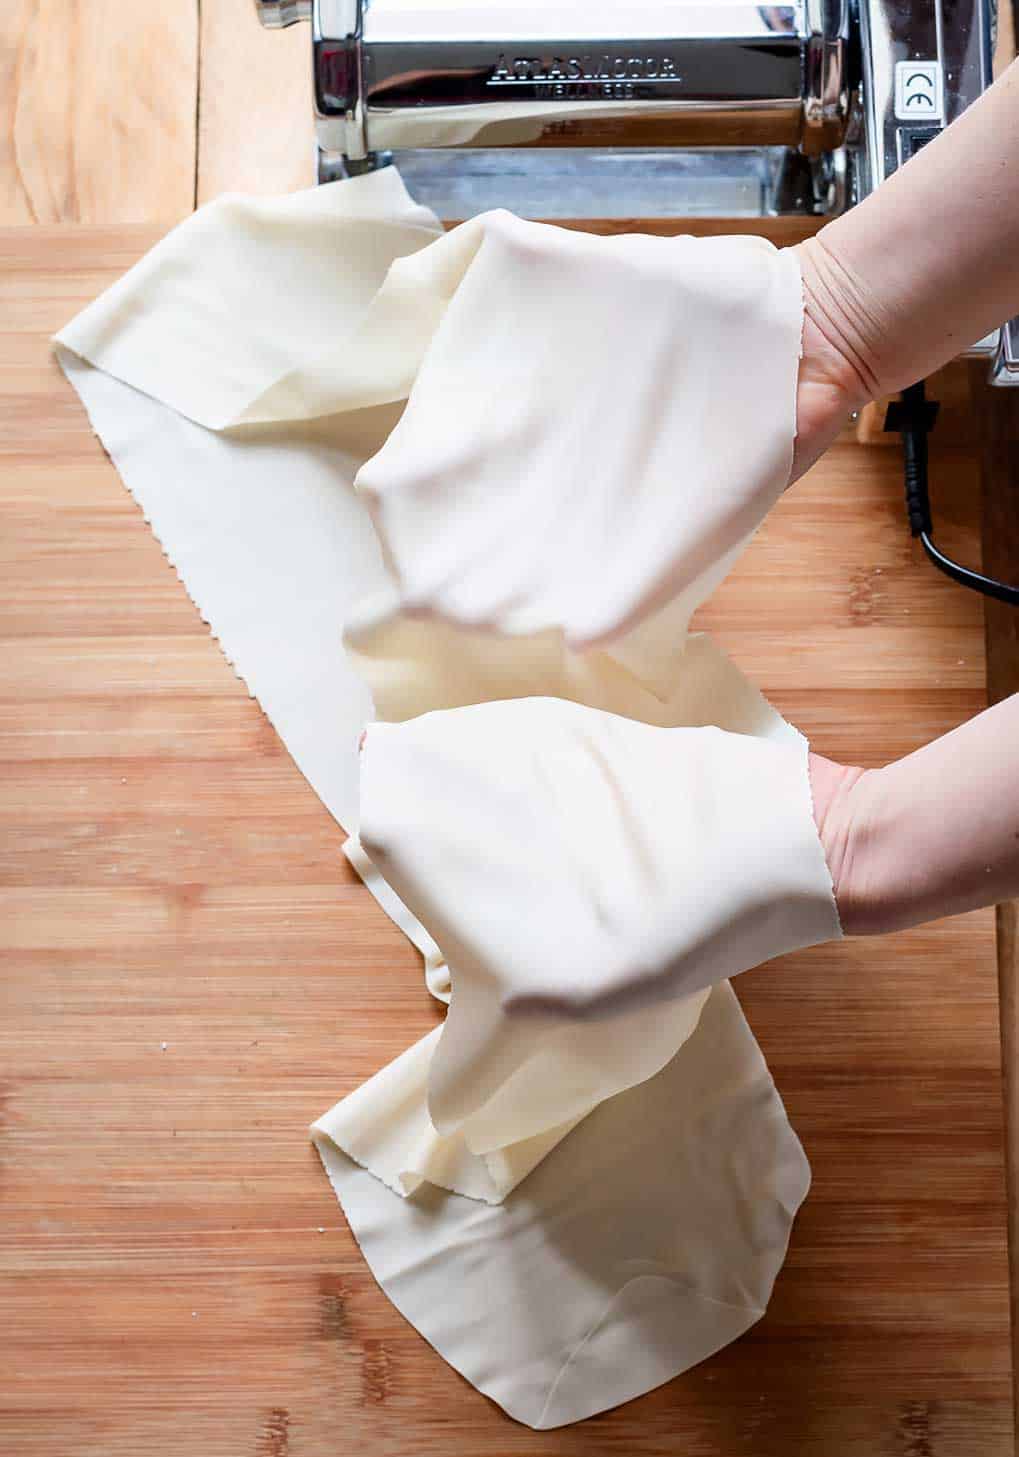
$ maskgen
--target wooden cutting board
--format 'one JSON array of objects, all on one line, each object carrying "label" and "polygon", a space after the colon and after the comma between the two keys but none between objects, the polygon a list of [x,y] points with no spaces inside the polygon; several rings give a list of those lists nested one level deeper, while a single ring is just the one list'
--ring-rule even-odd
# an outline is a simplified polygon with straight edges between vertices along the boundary
[{"label": "wooden cutting board", "polygon": [[[18,1457],[124,1457],[173,1451],[201,1457],[490,1456],[1004,1457],[1013,1452],[993,916],[979,913],[909,933],[807,951],[739,979],[738,990],[813,1164],[814,1182],[767,1316],[746,1338],[655,1393],[575,1428],[538,1434],[516,1425],[457,1376],[398,1315],[370,1278],[306,1137],[308,1123],[434,1023],[417,958],[355,879],[340,854],[341,836],[212,642],[48,354],[47,337],[155,241],[152,228],[41,228],[0,232],[0,1040],[0,1202],[0,1449]],[[982,708],[985,690],[981,601],[936,575],[911,546],[902,517],[898,453],[845,440],[781,505],[699,620],[825,754],[870,765],[908,751]],[[932,462],[951,544],[976,554],[980,470],[972,443],[953,435]]]}]

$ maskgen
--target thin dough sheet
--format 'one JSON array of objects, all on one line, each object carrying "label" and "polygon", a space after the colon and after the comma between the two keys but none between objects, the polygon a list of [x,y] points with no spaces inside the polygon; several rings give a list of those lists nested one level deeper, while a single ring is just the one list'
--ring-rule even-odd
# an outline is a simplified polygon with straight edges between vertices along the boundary
[{"label": "thin dough sheet", "polygon": [[[358,473],[404,602],[415,614],[516,635],[561,628],[570,644],[584,648],[617,638],[668,601],[683,601],[687,618],[715,587],[789,481],[802,324],[802,288],[797,255],[758,237],[602,236],[526,221],[498,210],[464,224],[395,268],[382,293],[400,283],[406,306],[419,311],[444,292],[449,299],[417,369],[406,409],[382,448]],[[741,361],[738,388],[732,377],[732,360]]]},{"label": "thin dough sheet", "polygon": [[[600,709],[657,727],[715,725],[733,732],[783,744],[795,753],[805,753],[804,741],[703,633],[686,638],[682,605],[666,608],[655,625],[656,689],[607,652],[572,653],[557,633],[502,639],[440,623],[410,619],[390,599],[360,613],[345,633],[352,664],[371,690],[377,718],[399,723],[432,710],[542,695]],[[410,1193],[425,1181],[493,1203],[504,1197],[578,1121],[608,1095],[658,1070],[695,1029],[707,993],[699,992],[665,1006],[641,1007],[607,1023],[581,1020],[554,1023],[541,1041],[524,1039],[527,1065],[514,1086],[543,1090],[537,1104],[522,1111],[519,1096],[508,1101],[515,1119],[532,1119],[517,1137],[472,1138],[470,1119],[442,1138],[426,1108],[439,1034],[431,1034],[320,1120],[315,1129],[375,1172],[394,1190]],[[451,973],[439,947],[386,882],[355,837],[346,852],[380,901],[423,951],[429,988],[448,1002]],[[456,1077],[457,1067],[477,1062],[481,1021],[461,1014],[457,1028],[447,1025],[446,1076],[461,1097],[476,1096],[475,1079]],[[831,901],[823,858],[807,867],[823,913]],[[670,635],[673,646],[669,674],[663,677],[658,648]],[[503,1053],[514,1029],[501,1017],[493,1035]],[[555,1072],[573,1066],[576,1078],[566,1082]],[[578,1101],[575,1095],[580,1077],[589,1092]],[[629,658],[640,663],[635,645]],[[807,841],[815,840],[811,821]]]},{"label": "thin dough sheet", "polygon": [[713,990],[691,1040],[659,1075],[604,1103],[575,1129],[503,1203],[491,1206],[425,1184],[412,1198],[400,1198],[319,1133],[316,1146],[372,1272],[395,1305],[454,1368],[519,1421],[542,1430],[581,1420],[660,1385],[728,1344],[761,1319],[785,1256],[792,1221],[809,1187],[809,1166],[735,996],[727,982]]},{"label": "thin dough sheet", "polygon": [[[212,631],[330,812],[351,832],[357,827],[357,739],[373,710],[394,720],[431,708],[541,691],[655,722],[713,723],[796,742],[797,735],[705,640],[693,637],[681,652],[681,621],[661,613],[607,652],[575,657],[554,630],[508,645],[393,616],[391,583],[353,475],[391,433],[456,286],[422,294],[417,256],[440,236],[437,221],[409,199],[394,171],[276,199],[221,199],[178,228],[58,336],[59,357],[96,430]],[[759,1318],[783,1258],[792,1221],[808,1183],[807,1163],[734,996],[725,985],[713,990],[684,1049],[655,1077],[600,1106],[567,1134],[556,1128],[521,1184],[527,1158],[482,1166],[463,1149],[438,1149],[427,1127],[415,1152],[433,1040],[410,1048],[397,1079],[375,1080],[320,1120],[315,1140],[367,1261],[394,1302],[452,1364],[520,1421],[545,1427],[579,1419],[648,1389],[715,1351]],[[447,1000],[451,975],[440,951],[353,841],[346,852],[383,906],[421,949],[432,994]],[[441,1189],[438,1158],[448,1183],[469,1185],[469,1197]],[[376,1168],[377,1177],[341,1151],[341,1142]],[[339,640],[348,622],[349,657]]]}]

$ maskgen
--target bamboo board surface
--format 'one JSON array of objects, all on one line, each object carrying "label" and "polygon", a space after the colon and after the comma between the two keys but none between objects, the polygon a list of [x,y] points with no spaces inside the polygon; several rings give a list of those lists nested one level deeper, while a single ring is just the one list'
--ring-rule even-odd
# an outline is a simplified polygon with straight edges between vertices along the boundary
[{"label": "bamboo board surface", "polygon": [[225,191],[283,192],[314,183],[313,140],[308,27],[301,25],[282,33],[262,31],[250,0],[155,0],[128,7],[115,0],[9,0],[0,10],[0,224],[78,222],[105,224],[178,221],[200,204]]},{"label": "bamboo board surface", "polygon": [[[811,950],[741,978],[737,987],[813,1165],[814,1183],[766,1319],[741,1341],[659,1391],[574,1429],[538,1434],[512,1423],[443,1364],[373,1285],[306,1137],[308,1123],[434,1023],[417,958],[354,878],[340,854],[341,836],[212,642],[49,357],[46,338],[155,240],[151,228],[41,228],[0,231],[0,1067],[3,1079],[0,1205],[0,1448],[14,1457],[125,1457],[180,1448],[207,1457],[303,1457],[486,1454],[731,1457],[1004,1457],[1012,1452],[1008,1304],[993,915],[983,912],[902,935]],[[897,454],[845,440],[786,498],[700,620],[824,753],[870,765],[907,751],[979,710],[985,700],[982,606],[914,555],[902,521]],[[952,545],[974,548],[980,471],[973,446],[956,443],[933,458]]]},{"label": "bamboo board surface", "polygon": [[[1016,390],[987,388],[978,365],[972,367],[972,385],[981,447],[984,485],[983,550],[984,570],[1002,580],[1019,581],[1019,395]],[[1016,1075],[1016,1060],[1019,1055],[1019,901],[997,907],[998,974],[1006,1123],[1013,1130],[1008,1170],[1008,1188],[1012,1285],[1013,1349],[1019,1324],[1019,1290],[1015,1274],[1019,1258],[1019,1167],[1016,1160],[1015,1135],[1019,1134],[1019,1080]],[[988,692],[992,703],[1019,690],[1019,612],[990,600],[985,605]],[[1014,1401],[1019,1388],[1019,1370],[1013,1369]]]},{"label": "bamboo board surface", "polygon": [[193,209],[195,198],[195,136],[198,90],[198,7],[194,0],[125,5],[116,0],[8,0],[0,9],[0,223],[177,221]]},{"label": "bamboo board surface", "polygon": [[[180,1446],[208,1454],[460,1452],[931,1454],[1009,1451],[990,916],[976,916],[903,937],[791,958],[783,974],[744,977],[740,992],[814,1162],[815,1183],[767,1321],[743,1342],[662,1392],[572,1432],[533,1435],[499,1418],[402,1324],[367,1276],[304,1139],[304,1124],[426,1027],[432,1016],[413,955],[349,876],[332,826],[219,656],[46,357],[43,337],[137,257],[155,233],[110,227],[5,236],[0,297],[0,1006],[6,1043],[0,1057],[3,1262],[0,1448],[13,1454],[130,1454]],[[262,36],[245,0],[157,0],[134,13],[100,0],[13,0],[0,19],[0,223],[174,221],[222,190],[283,191],[311,181],[306,29]],[[734,655],[829,754],[871,762],[904,751],[982,707],[979,606],[914,560],[902,535],[896,451],[865,452],[845,443],[786,502],[705,618]],[[955,545],[975,536],[973,442],[953,428],[939,468]]]}]

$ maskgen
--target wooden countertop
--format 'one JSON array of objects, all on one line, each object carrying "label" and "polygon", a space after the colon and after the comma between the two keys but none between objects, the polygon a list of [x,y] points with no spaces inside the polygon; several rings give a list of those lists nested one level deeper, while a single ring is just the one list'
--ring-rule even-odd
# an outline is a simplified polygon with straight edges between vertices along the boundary
[{"label": "wooden countertop", "polygon": [[[226,664],[89,429],[79,403],[48,356],[46,337],[144,251],[158,230],[102,226],[0,231],[0,1110],[0,1330],[4,1330],[0,1446],[18,1457],[116,1457],[173,1450],[213,1457],[332,1457],[339,1451],[385,1454],[687,1454],[691,1457],[1002,1457],[1013,1452],[1001,1112],[993,914],[979,913],[896,936],[812,950],[741,978],[737,988],[813,1164],[814,1182],[766,1319],[740,1342],[657,1392],[576,1428],[538,1434],[514,1424],[452,1372],[374,1287],[306,1137],[308,1123],[433,1023],[417,957],[353,877],[339,852],[342,837]],[[979,710],[985,701],[982,603],[940,577],[912,548],[903,519],[898,452],[845,441],[784,501],[700,620],[823,752],[870,765],[909,750]],[[959,551],[977,547],[979,466],[973,443],[953,436],[932,458],[941,506]]]}]

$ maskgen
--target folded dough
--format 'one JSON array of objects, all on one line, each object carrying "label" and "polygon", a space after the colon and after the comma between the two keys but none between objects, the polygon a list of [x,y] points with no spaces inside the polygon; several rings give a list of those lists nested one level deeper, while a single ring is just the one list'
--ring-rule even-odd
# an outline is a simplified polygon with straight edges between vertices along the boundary
[{"label": "folded dough", "polygon": [[801,280],[795,254],[758,237],[593,236],[493,212],[473,220],[396,268],[406,301],[446,294],[449,301],[415,377],[404,415],[379,452],[360,470],[356,485],[368,497],[387,557],[409,610],[512,634],[560,627],[572,644],[584,646],[615,636],[682,592],[688,614],[708,595],[786,485],[791,467],[802,314]]},{"label": "folded dough", "polygon": [[595,1109],[501,1204],[483,1204],[425,1184],[412,1198],[400,1198],[340,1151],[324,1129],[315,1139],[324,1164],[371,1270],[395,1305],[454,1368],[519,1421],[543,1430],[583,1419],[651,1389],[713,1354],[761,1319],[785,1256],[791,1225],[809,1186],[809,1167],[732,989],[724,983],[712,990],[694,1035],[661,1073]]},{"label": "folded dough", "polygon": [[497,1150],[581,1117],[603,1100],[657,1073],[691,1035],[710,986],[777,955],[840,937],[832,884],[813,818],[805,744],[774,744],[715,728],[659,728],[556,698],[526,698],[429,713],[402,724],[374,723],[367,732],[361,767],[361,844],[389,884],[433,936],[452,970],[452,1001],[429,1074],[428,1112],[438,1132],[462,1137],[476,1154]]},{"label": "folded dough", "polygon": [[[228,660],[262,706],[305,776],[340,823],[354,829],[357,815],[357,739],[372,707],[369,692],[340,649],[341,627],[360,601],[391,589],[369,514],[351,487],[355,472],[391,430],[400,405],[363,406],[365,400],[398,394],[405,363],[400,340],[381,331],[374,356],[358,334],[393,260],[442,234],[436,218],[412,202],[394,168],[280,198],[223,197],[205,206],[172,231],[56,336],[57,358],[87,408],[92,424]],[[368,385],[347,367],[362,356],[376,360],[376,385]],[[318,415],[324,396],[336,412]],[[280,419],[243,423],[276,411]]]},{"label": "folded dough", "polygon": [[399,290],[389,290],[394,317],[369,318],[393,260],[423,248],[442,234],[436,217],[410,199],[395,169],[387,168],[356,180],[277,197],[223,196],[202,208],[175,229],[55,336],[58,345],[212,430],[316,418],[404,399],[419,355],[434,326],[434,310],[421,324],[401,310]]},{"label": "folded dough", "polygon": [[[685,637],[685,619],[681,603],[662,610],[645,628],[606,651],[571,652],[558,632],[513,639],[408,617],[386,593],[355,615],[344,634],[350,662],[370,689],[377,719],[399,723],[435,709],[543,695],[621,715],[640,724],[701,726],[721,725],[731,734],[751,735],[787,746],[801,763],[806,743],[703,633]],[[577,1026],[561,1030],[557,1055],[594,1056],[596,1077],[587,1097],[556,1114],[556,1078],[537,1080],[548,1098],[543,1130],[474,1154],[460,1129],[435,1142],[421,1137],[421,1119],[437,1037],[433,1034],[416,1044],[414,1060],[397,1060],[359,1090],[353,1109],[340,1104],[315,1126],[395,1189],[407,1191],[425,1181],[490,1201],[502,1199],[529,1170],[546,1134],[546,1152],[590,1108],[628,1080],[620,1072],[615,1039],[595,1051],[593,1035]],[[428,987],[440,1000],[449,1001],[451,978],[443,952],[375,866],[356,836],[345,845],[345,853],[385,909],[422,951]],[[694,1029],[703,996],[676,1004],[664,1022],[657,1007],[646,1008],[613,1028],[623,1051],[633,1050],[648,1071],[674,1052]],[[810,866],[819,850],[809,810],[809,789],[800,784],[807,821],[797,820]],[[834,913],[826,870],[814,881],[826,927]],[[394,1128],[398,1102],[407,1129]],[[412,1109],[410,1073],[419,1099]],[[643,674],[654,673],[654,690]]]},{"label": "folded dough", "polygon": [[724,726],[728,731],[760,735],[777,732],[796,743],[800,737],[796,730],[783,723],[764,697],[704,633],[687,634],[687,616],[683,602],[673,601],[634,631],[605,648],[576,652],[568,647],[560,630],[519,638],[460,628],[440,621],[415,618],[400,610],[396,595],[388,590],[360,603],[348,619],[344,634],[347,661],[371,692],[376,717],[395,723],[430,711],[510,698],[553,696],[660,726]]},{"label": "folded dough", "polygon": [[[562,711],[572,702],[626,716],[632,732],[647,724],[699,727],[718,723],[759,753],[780,746],[793,791],[777,812],[777,825],[792,829],[786,886],[809,885],[809,898],[792,919],[800,931],[838,934],[831,885],[813,824],[805,767],[806,742],[702,633],[685,639],[681,607],[665,608],[652,623],[658,645],[673,644],[670,659],[656,653],[656,690],[650,689],[634,667],[623,667],[615,650],[572,654],[559,633],[512,639],[407,617],[390,595],[359,611],[345,632],[348,656],[370,689],[379,720],[404,721],[414,735],[425,722],[418,715],[479,702],[519,699],[518,710],[528,712],[535,695],[552,695]],[[508,1141],[487,1148],[466,1127],[451,1126],[437,1142],[423,1108],[438,1039],[434,1033],[360,1089],[352,1108],[341,1103],[316,1124],[316,1134],[325,1135],[396,1189],[406,1192],[427,1181],[489,1202],[500,1201],[578,1119],[612,1092],[660,1067],[693,1031],[705,997],[677,1000],[665,1018],[655,1004],[613,1021],[607,1034],[603,1025],[561,1024],[539,1044],[532,1019],[518,1047],[531,1057],[518,1087],[542,1088],[531,1122],[514,1125]],[[448,1002],[451,973],[441,950],[354,837],[344,850],[381,904],[421,949],[432,994]],[[429,768],[409,796],[396,793],[390,805],[398,824],[419,847],[434,841],[437,821],[450,828],[450,800],[432,803],[439,784]],[[508,841],[503,819],[499,839],[483,830],[470,862],[501,854]],[[562,1069],[585,1058],[589,1080],[583,1085],[563,1082]],[[567,918],[567,906],[552,896],[554,928]],[[477,1045],[480,1024],[465,1016],[468,1045]],[[630,640],[623,640],[624,656],[640,664],[641,654]],[[611,844],[602,838],[597,847],[599,861],[611,854]],[[407,815],[407,803],[422,810],[417,828]],[[497,1041],[511,1028],[496,1016]],[[519,859],[523,875],[532,871],[526,850]],[[484,804],[491,774],[483,767]],[[430,891],[444,883],[441,872],[430,881]],[[513,902],[505,883],[499,897]],[[369,737],[387,730],[377,723]]]},{"label": "folded dough", "polygon": [[[350,829],[356,824],[357,737],[372,708],[391,719],[480,700],[549,693],[655,724],[710,724],[796,743],[799,737],[705,638],[681,644],[688,610],[680,600],[603,653],[570,654],[559,630],[507,643],[357,604],[392,590],[362,502],[350,490],[355,469],[382,444],[457,292],[460,242],[429,247],[441,230],[389,170],[283,198],[217,200],[180,226],[58,336],[61,363],[86,405],[93,424],[215,634],[327,806]],[[762,1314],[808,1179],[806,1161],[731,991],[715,989],[682,1053],[655,1077],[602,1105],[568,1134],[563,1126],[482,1156],[422,1123],[434,1033],[318,1122],[315,1139],[371,1267],[396,1303],[454,1365],[520,1420],[547,1427],[591,1414],[667,1379],[735,1337]],[[440,950],[353,841],[345,847],[375,896],[424,952],[429,989],[447,999],[451,975]],[[352,616],[349,660],[339,650],[338,625]],[[472,1197],[444,1192],[443,1179]]]}]

